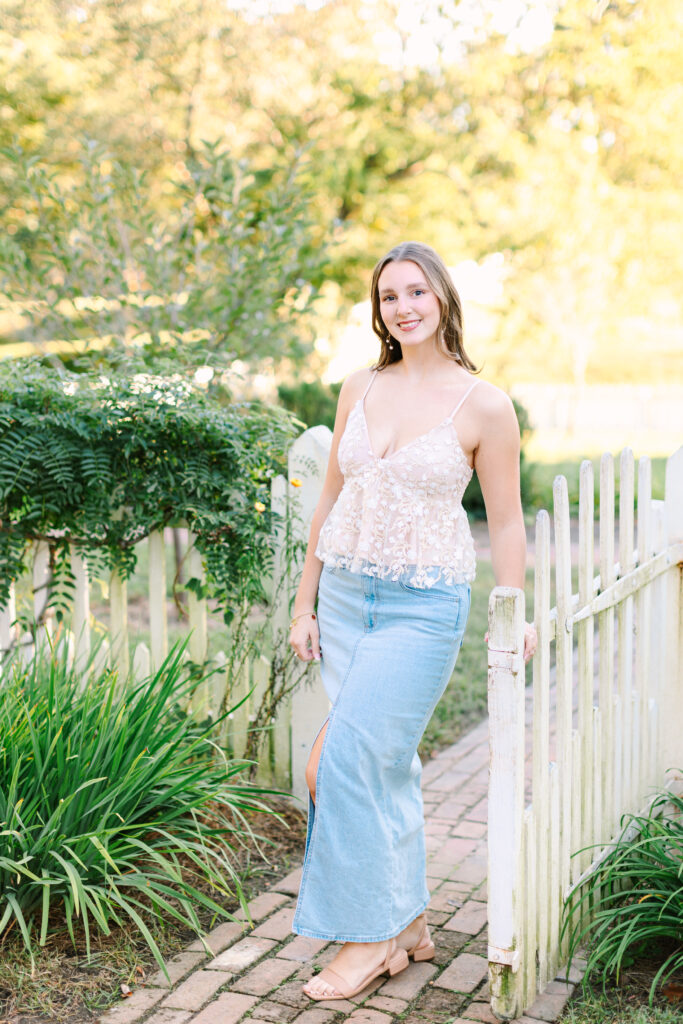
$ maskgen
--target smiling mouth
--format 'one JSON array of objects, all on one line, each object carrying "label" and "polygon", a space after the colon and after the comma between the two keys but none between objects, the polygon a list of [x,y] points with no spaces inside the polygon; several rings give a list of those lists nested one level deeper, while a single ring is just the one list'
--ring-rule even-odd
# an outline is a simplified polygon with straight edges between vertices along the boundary
[{"label": "smiling mouth", "polygon": [[420,320],[411,321],[399,322],[398,327],[403,331],[409,331],[415,328],[420,324]]}]

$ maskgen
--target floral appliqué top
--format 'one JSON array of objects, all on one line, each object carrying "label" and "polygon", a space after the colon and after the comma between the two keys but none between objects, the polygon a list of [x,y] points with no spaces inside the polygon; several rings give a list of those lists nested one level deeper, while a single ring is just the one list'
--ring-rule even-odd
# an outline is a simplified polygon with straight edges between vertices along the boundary
[{"label": "floral appliqu\u00e9 top", "polygon": [[441,578],[448,584],[470,582],[475,578],[475,551],[462,497],[473,473],[458,438],[453,420],[476,384],[475,380],[449,417],[385,458],[373,453],[365,415],[365,394],[351,410],[338,449],[339,466],[344,477],[344,485],[321,529],[316,554],[326,565],[394,580],[401,579],[418,588],[428,588]]}]

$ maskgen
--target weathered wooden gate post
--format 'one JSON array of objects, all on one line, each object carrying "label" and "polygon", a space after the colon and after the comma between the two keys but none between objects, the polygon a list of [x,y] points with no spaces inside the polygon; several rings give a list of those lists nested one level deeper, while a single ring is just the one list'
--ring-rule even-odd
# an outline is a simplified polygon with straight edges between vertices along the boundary
[{"label": "weathered wooden gate post", "polygon": [[488,838],[489,859],[488,874],[488,955],[492,1010],[503,1019],[512,1019],[522,1011],[523,1003],[520,941],[524,909],[522,861],[523,857],[522,834],[524,810],[524,628],[525,616],[523,591],[515,588],[495,587],[489,600],[488,699],[490,737],[489,815]]}]

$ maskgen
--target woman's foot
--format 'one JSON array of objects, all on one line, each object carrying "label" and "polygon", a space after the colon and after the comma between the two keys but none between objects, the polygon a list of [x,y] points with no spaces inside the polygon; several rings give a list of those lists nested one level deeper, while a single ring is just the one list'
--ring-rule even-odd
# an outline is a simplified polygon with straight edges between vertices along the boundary
[{"label": "woman's foot", "polygon": [[345,943],[330,965],[319,974],[310,979],[303,987],[304,993],[314,1000],[343,999],[360,991],[385,970],[394,975],[409,965],[405,952],[398,948],[396,940],[392,939],[380,942],[354,943]]},{"label": "woman's foot", "polygon": [[417,961],[433,959],[435,953],[435,948],[430,936],[425,913],[421,914],[397,936],[397,944]]}]

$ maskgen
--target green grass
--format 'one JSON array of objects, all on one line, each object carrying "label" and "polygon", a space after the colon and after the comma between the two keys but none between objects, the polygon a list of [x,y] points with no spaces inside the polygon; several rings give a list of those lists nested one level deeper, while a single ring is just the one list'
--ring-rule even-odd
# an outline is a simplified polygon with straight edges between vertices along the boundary
[{"label": "green grass", "polygon": [[[484,637],[488,627],[488,600],[495,583],[493,571],[489,562],[479,561],[477,569],[477,576],[472,586],[471,608],[463,642],[452,678],[427,727],[420,748],[420,755],[427,758],[441,748],[453,742],[473,725],[482,719],[487,713],[487,651]],[[532,573],[527,573],[526,595],[528,620],[532,617]]]},{"label": "green grass", "polygon": [[631,1001],[634,997],[624,993],[615,992],[608,995],[590,993],[571,1002],[557,1024],[680,1024],[683,1017],[681,1009],[674,1006],[669,1008],[651,1007],[640,1003],[635,1004]]},{"label": "green grass", "polygon": [[[579,481],[580,467],[583,460],[581,457],[547,462],[534,462],[531,466],[531,489],[533,496],[532,504],[535,509],[545,508],[552,512],[553,504],[553,481],[557,475],[564,475],[567,480],[570,506],[574,512],[578,510],[579,496]],[[652,498],[664,499],[664,491],[666,459],[662,457],[651,458],[652,470]],[[591,459],[594,471],[594,488],[597,514],[599,495],[600,465],[600,457],[594,455]],[[615,459],[615,497],[618,503],[619,491],[619,461]],[[635,474],[635,489],[637,495],[637,479],[638,467],[636,461]]]}]

